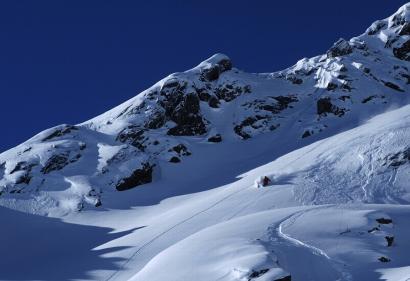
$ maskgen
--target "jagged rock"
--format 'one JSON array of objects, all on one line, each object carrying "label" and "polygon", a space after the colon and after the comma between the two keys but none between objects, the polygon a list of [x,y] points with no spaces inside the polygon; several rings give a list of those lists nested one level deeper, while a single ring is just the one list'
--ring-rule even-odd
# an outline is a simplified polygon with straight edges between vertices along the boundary
[{"label": "jagged rock", "polygon": [[55,138],[63,136],[73,131],[74,130],[78,130],[78,127],[71,125],[62,125],[61,128],[57,129],[52,133],[48,136],[43,139],[42,141],[47,141],[52,139]]},{"label": "jagged rock", "polygon": [[391,247],[393,244],[394,240],[394,236],[385,236],[386,241],[387,243],[387,247]]},{"label": "jagged rock", "polygon": [[[16,164],[16,165],[10,172],[10,174],[12,174],[19,171],[25,171],[30,172],[33,167],[37,165],[37,164],[32,163],[28,163],[25,161],[21,161]],[[5,163],[2,164],[5,165]]]},{"label": "jagged rock", "polygon": [[372,229],[368,230],[368,233],[372,233],[378,231],[380,231],[380,228],[378,227],[373,227]]},{"label": "jagged rock", "polygon": [[383,82],[383,83],[385,86],[397,91],[402,92],[404,92],[404,90],[403,90],[397,85],[391,82],[387,81],[388,82],[384,81]]},{"label": "jagged rock", "polygon": [[217,97],[213,96],[211,96],[208,103],[210,107],[214,108],[218,108],[220,103]]},{"label": "jagged rock", "polygon": [[393,52],[394,56],[401,60],[410,61],[410,40],[408,40],[399,47],[397,48],[393,48]]},{"label": "jagged rock", "polygon": [[129,126],[124,129],[117,135],[116,140],[117,140],[124,143],[128,143],[141,150],[144,151],[145,147],[144,143],[146,139],[144,135],[146,131],[146,129],[135,126]]},{"label": "jagged rock", "polygon": [[164,112],[160,111],[158,111],[150,115],[150,118],[147,122],[144,127],[148,129],[156,129],[160,128],[165,125],[166,121],[166,117]]},{"label": "jagged rock", "polygon": [[230,59],[224,56],[220,55],[216,55],[209,59],[211,64],[211,65],[204,69],[203,70],[202,75],[202,79],[206,81],[214,81],[218,79],[221,73],[232,69],[232,63]]},{"label": "jagged rock", "polygon": [[168,161],[172,163],[177,163],[181,162],[180,158],[179,158],[175,156],[174,156]]},{"label": "jagged rock", "polygon": [[331,103],[331,99],[328,97],[324,97],[326,98],[320,98],[317,102],[317,114],[320,115],[326,115],[326,113],[332,113],[335,115],[339,116],[339,117],[344,115],[344,110],[340,108],[339,108]]},{"label": "jagged rock", "polygon": [[410,147],[402,151],[396,153],[392,155],[387,156],[383,165],[387,165],[390,167],[391,167],[395,168],[410,162]]},{"label": "jagged rock", "polygon": [[392,219],[386,218],[382,218],[384,217],[376,219],[376,221],[380,224],[390,224],[392,223]]},{"label": "jagged rock", "polygon": [[171,151],[175,151],[177,153],[182,156],[187,156],[191,155],[191,153],[186,146],[182,144],[178,144],[178,145],[173,147]]},{"label": "jagged rock", "polygon": [[328,58],[332,58],[340,56],[344,56],[349,54],[352,53],[353,49],[352,46],[350,46],[349,42],[342,38],[341,38],[328,50],[327,55]]},{"label": "jagged rock", "polygon": [[389,262],[392,260],[386,257],[382,256],[383,257],[378,258],[379,261],[384,263]]},{"label": "jagged rock", "polygon": [[303,133],[302,138],[304,138],[308,137],[312,135],[310,131],[308,130],[307,130]]},{"label": "jagged rock", "polygon": [[385,28],[387,24],[383,21],[376,21],[367,29],[366,33],[369,35],[374,35],[380,31],[381,29]]},{"label": "jagged rock", "polygon": [[228,84],[220,87],[215,90],[215,95],[216,95],[218,99],[224,100],[227,102],[229,102],[233,100],[239,96],[244,93],[250,93],[251,89],[249,85],[248,85],[244,87]]},{"label": "jagged rock", "polygon": [[293,83],[291,84],[295,84],[299,85],[303,83],[303,80],[302,79],[297,77],[296,75],[292,74],[287,74],[286,76],[286,80],[290,81],[291,82]]},{"label": "jagged rock", "polygon": [[122,191],[130,189],[143,184],[149,183],[152,181],[152,177],[153,167],[151,164],[147,163],[143,163],[141,168],[135,170],[130,176],[125,178],[121,180],[117,183],[116,188],[118,191]]},{"label": "jagged rock", "polygon": [[68,153],[61,153],[63,154],[58,154],[54,155],[49,158],[44,166],[41,170],[41,171],[43,174],[47,174],[53,171],[60,170],[62,169],[70,163]]},{"label": "jagged rock", "polygon": [[263,275],[269,271],[269,269],[263,269],[256,271],[251,271],[253,272],[249,275],[248,280],[249,281],[253,280],[254,279],[258,278]]},{"label": "jagged rock", "polygon": [[329,91],[333,91],[333,90],[337,89],[338,85],[337,87],[337,84],[331,82],[330,81],[327,85],[326,89]]},{"label": "jagged rock", "polygon": [[400,36],[410,35],[410,23],[408,22],[406,22],[401,29],[399,33]]},{"label": "jagged rock", "polygon": [[375,95],[370,95],[372,96],[369,96],[362,100],[363,105],[364,104],[370,101],[376,97]]},{"label": "jagged rock", "polygon": [[217,134],[208,138],[208,142],[212,142],[217,143],[222,141],[222,136],[219,134]]},{"label": "jagged rock", "polygon": [[201,135],[207,132],[206,126],[202,117],[199,111],[200,108],[199,103],[199,99],[197,95],[192,93],[185,96],[183,100],[174,110],[171,116],[171,120],[175,122],[178,125],[168,130],[167,134],[175,136],[188,136]]}]

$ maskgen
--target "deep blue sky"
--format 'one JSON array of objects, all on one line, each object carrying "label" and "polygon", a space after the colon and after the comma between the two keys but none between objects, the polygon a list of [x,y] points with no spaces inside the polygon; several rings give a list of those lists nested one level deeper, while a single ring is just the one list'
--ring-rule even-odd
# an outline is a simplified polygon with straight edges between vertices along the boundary
[{"label": "deep blue sky", "polygon": [[347,0],[341,1],[208,0],[204,1],[189,0],[111,1],[57,1],[33,1],[5,0],[0,2],[0,95],[1,99],[0,118],[0,152],[16,145],[42,130],[61,123],[79,123],[105,111],[130,98],[170,73],[185,70],[194,66],[214,53],[222,52],[230,56],[237,68],[254,72],[269,72],[282,69],[295,63],[298,59],[323,53],[330,45],[340,37],[350,38],[363,32],[374,20],[387,17],[407,1],[396,0],[380,1]]}]

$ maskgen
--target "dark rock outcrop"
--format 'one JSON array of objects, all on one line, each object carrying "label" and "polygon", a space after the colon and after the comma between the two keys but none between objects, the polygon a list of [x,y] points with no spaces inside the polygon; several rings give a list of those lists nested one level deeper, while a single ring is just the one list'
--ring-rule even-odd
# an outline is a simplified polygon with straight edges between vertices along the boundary
[{"label": "dark rock outcrop", "polygon": [[130,189],[143,184],[150,183],[152,180],[153,165],[152,165],[148,163],[144,163],[141,168],[135,170],[130,176],[125,178],[121,180],[117,183],[116,188],[118,191],[122,191]]},{"label": "dark rock outcrop", "polygon": [[381,262],[386,263],[391,261],[391,259],[387,257],[381,256],[383,257],[379,257],[378,260]]},{"label": "dark rock outcrop", "polygon": [[332,58],[340,56],[344,56],[349,54],[353,52],[353,48],[349,43],[349,42],[342,38],[341,38],[329,49],[327,53],[327,57]]},{"label": "dark rock outcrop", "polygon": [[207,131],[205,123],[200,113],[199,99],[197,95],[193,93],[187,94],[174,110],[171,115],[171,120],[177,124],[176,126],[168,130],[167,134],[175,136],[186,136],[203,135]]},{"label": "dark rock outcrop", "polygon": [[376,221],[380,224],[390,224],[392,223],[392,219],[386,218],[382,218],[384,217],[376,219]]},{"label": "dark rock outcrop", "polygon": [[214,81],[218,79],[221,73],[232,69],[232,64],[231,60],[225,57],[220,60],[216,62],[209,67],[203,70],[201,77],[203,81]]},{"label": "dark rock outcrop", "polygon": [[69,158],[69,154],[67,153],[63,153],[61,154],[57,154],[50,157],[45,164],[41,171],[43,174],[47,174],[53,171],[61,170],[62,169],[70,163]]},{"label": "dark rock outcrop", "polygon": [[42,141],[48,141],[55,138],[60,137],[72,132],[74,130],[78,130],[78,127],[71,125],[62,125],[61,128],[57,129],[52,133],[43,139]]},{"label": "dark rock outcrop", "polygon": [[168,161],[172,163],[177,163],[181,162],[180,158],[179,158],[175,156],[174,156]]},{"label": "dark rock outcrop", "polygon": [[219,134],[217,134],[208,138],[208,142],[212,142],[217,143],[222,141],[222,136]]},{"label": "dark rock outcrop", "polygon": [[136,126],[129,126],[124,129],[117,135],[116,140],[124,143],[128,143],[141,150],[142,151],[144,151],[145,147],[144,143],[146,139],[144,135],[145,131],[147,130]]},{"label": "dark rock outcrop", "polygon": [[387,243],[387,247],[391,247],[393,244],[394,240],[394,236],[385,236],[386,241]]},{"label": "dark rock outcrop", "polygon": [[394,56],[401,60],[410,61],[410,40],[408,40],[399,47],[395,48],[393,48],[393,52]]},{"label": "dark rock outcrop", "polygon": [[327,113],[331,113],[335,115],[340,117],[344,115],[345,111],[345,110],[336,106],[331,103],[331,99],[328,97],[324,97],[326,98],[320,98],[317,102],[317,114],[320,115],[326,115]]}]

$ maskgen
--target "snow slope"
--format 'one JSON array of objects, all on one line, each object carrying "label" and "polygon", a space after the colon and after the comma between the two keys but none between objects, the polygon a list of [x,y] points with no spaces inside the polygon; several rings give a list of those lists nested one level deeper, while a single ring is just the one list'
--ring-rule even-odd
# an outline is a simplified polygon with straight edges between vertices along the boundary
[{"label": "snow slope", "polygon": [[[410,129],[409,80],[410,4],[406,4],[389,18],[376,22],[363,34],[348,41],[340,39],[324,55],[302,60],[284,71],[265,74],[252,74],[235,69],[228,57],[219,53],[186,72],[172,74],[125,103],[93,119],[77,125],[62,125],[42,132],[26,142],[0,155],[0,221],[5,225],[0,236],[0,280],[199,280],[405,280],[409,277],[410,225],[405,221],[409,214],[410,186]],[[264,177],[269,178],[267,186],[261,186]]]}]

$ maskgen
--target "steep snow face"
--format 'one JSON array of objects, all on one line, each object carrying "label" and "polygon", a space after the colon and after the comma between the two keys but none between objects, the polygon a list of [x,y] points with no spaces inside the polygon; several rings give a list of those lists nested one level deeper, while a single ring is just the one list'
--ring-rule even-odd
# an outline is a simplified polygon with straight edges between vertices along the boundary
[{"label": "steep snow face", "polygon": [[[282,141],[291,145],[274,156],[280,156],[290,151],[357,125],[364,120],[394,106],[399,107],[408,103],[410,96],[409,51],[410,41],[409,4],[405,4],[390,18],[376,22],[363,34],[350,40],[340,39],[323,55],[308,59],[304,58],[288,69],[274,73],[264,74],[247,73],[234,68],[232,62],[226,55],[216,54],[190,70],[170,75],[123,104],[93,119],[78,125],[62,125],[43,132],[30,140],[0,155],[0,204],[16,208],[23,199],[26,203],[25,211],[46,214],[52,209],[61,214],[103,204],[101,193],[106,192],[121,191],[162,179],[169,165],[179,165],[190,158],[196,158],[204,153],[219,153],[222,143],[235,144],[257,138],[271,139],[273,144]],[[321,203],[333,200],[331,194],[323,197]],[[363,158],[365,164],[367,155],[362,151],[357,151]],[[308,196],[297,193],[301,200],[306,201]],[[203,165],[209,165],[207,158],[202,158]],[[404,154],[396,157],[407,157],[404,151],[396,151]],[[369,193],[364,200],[373,200]],[[216,149],[208,149],[211,143]],[[353,195],[353,200],[362,197]]]}]

